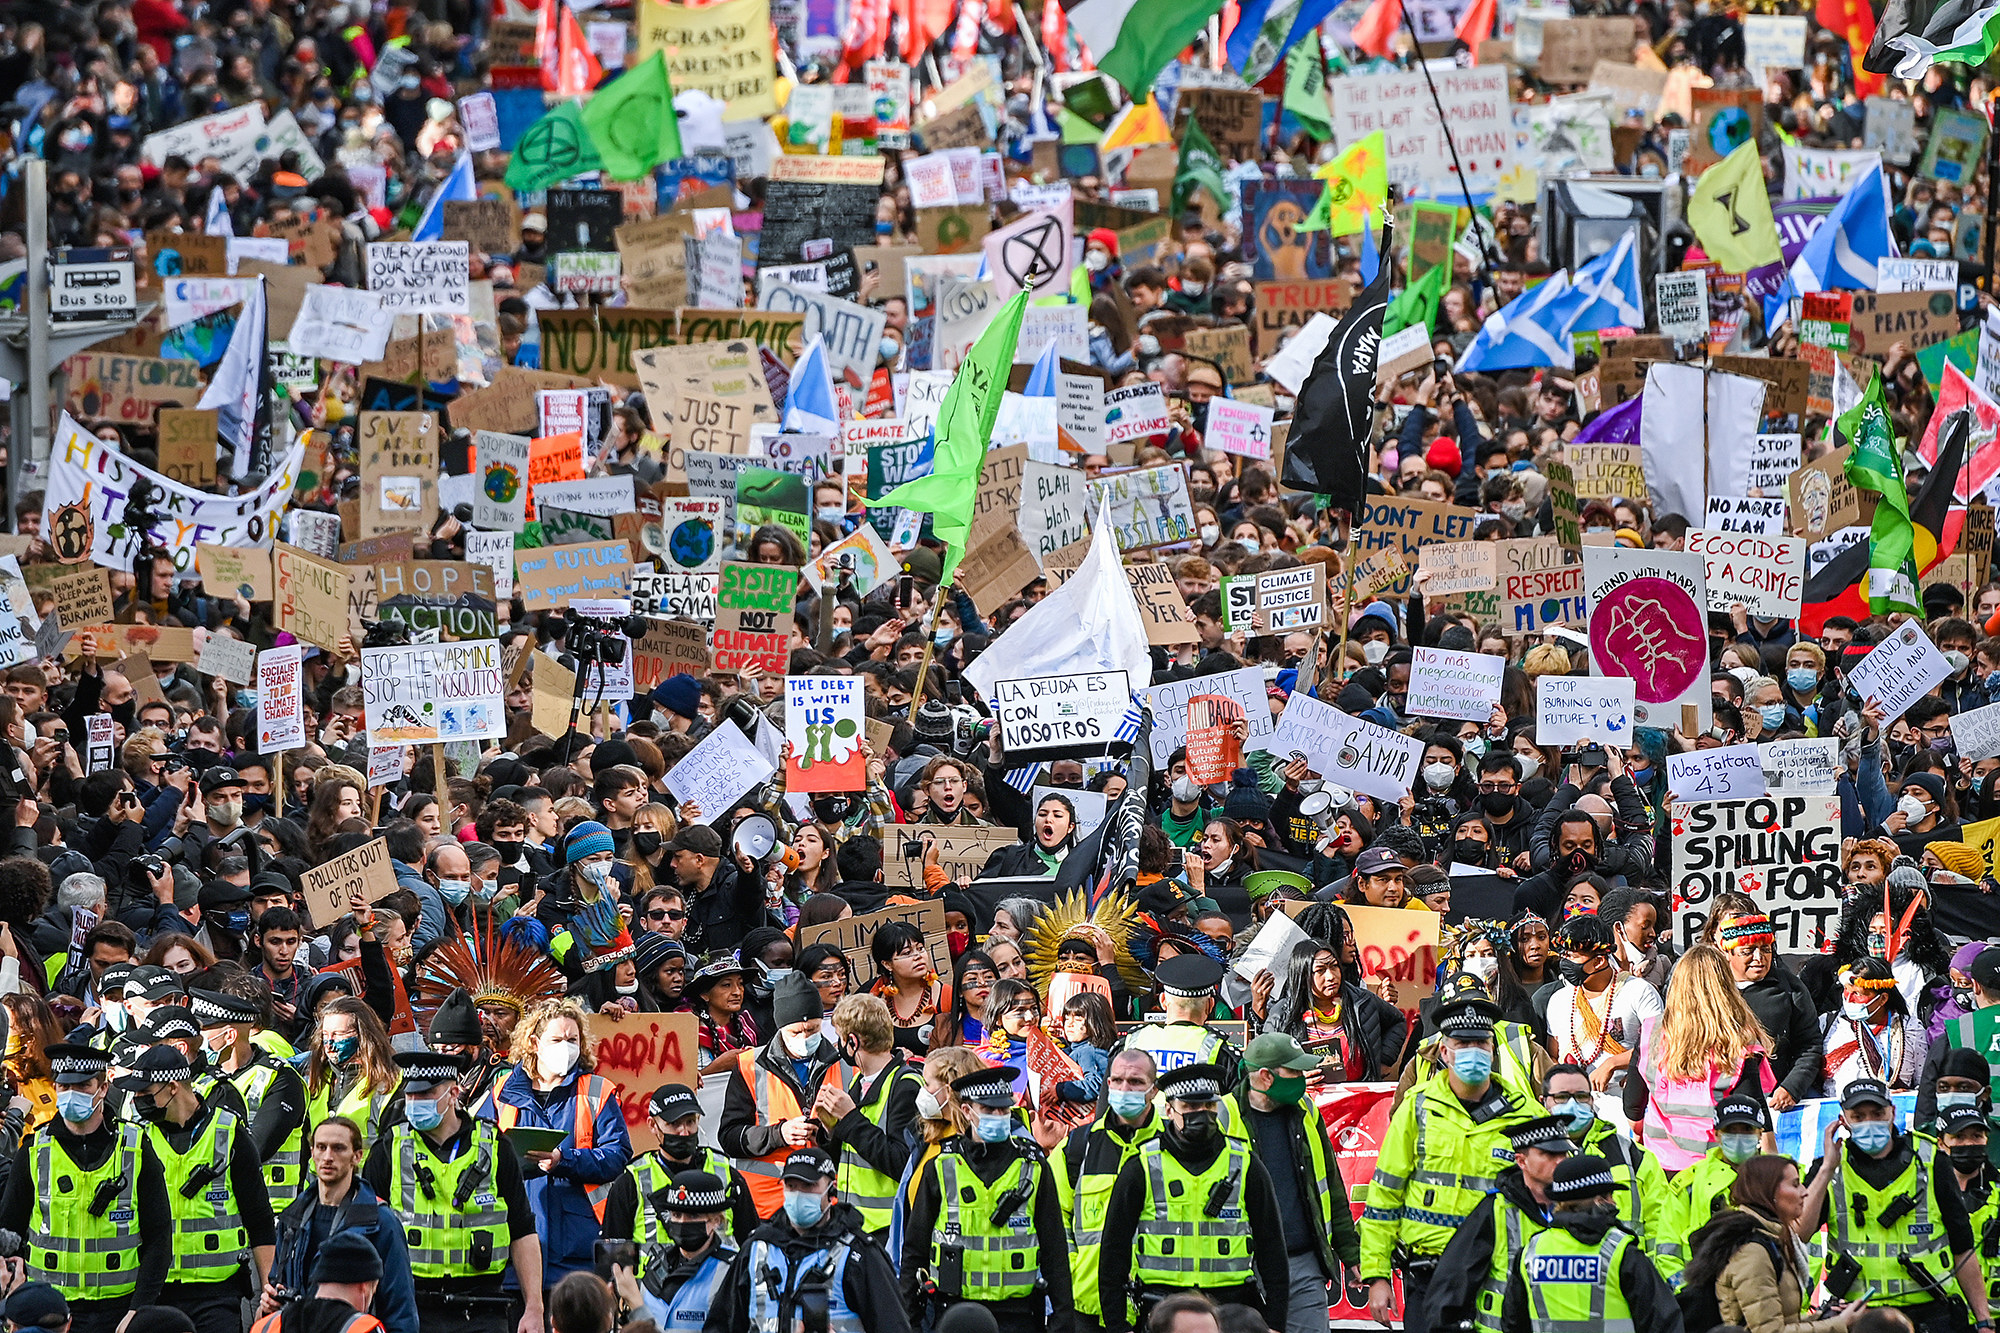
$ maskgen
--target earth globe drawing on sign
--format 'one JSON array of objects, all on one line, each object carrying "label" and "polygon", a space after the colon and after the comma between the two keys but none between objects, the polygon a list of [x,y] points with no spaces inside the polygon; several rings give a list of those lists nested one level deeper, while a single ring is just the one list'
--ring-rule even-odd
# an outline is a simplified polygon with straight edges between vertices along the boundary
[{"label": "earth globe drawing on sign", "polygon": [[696,568],[710,560],[715,550],[714,525],[709,521],[691,517],[677,525],[668,537],[668,554],[673,561],[684,568]]},{"label": "earth globe drawing on sign", "polygon": [[1709,125],[1709,137],[1712,150],[1719,155],[1726,156],[1751,138],[1752,122],[1749,113],[1741,107],[1727,107],[1716,111]]}]

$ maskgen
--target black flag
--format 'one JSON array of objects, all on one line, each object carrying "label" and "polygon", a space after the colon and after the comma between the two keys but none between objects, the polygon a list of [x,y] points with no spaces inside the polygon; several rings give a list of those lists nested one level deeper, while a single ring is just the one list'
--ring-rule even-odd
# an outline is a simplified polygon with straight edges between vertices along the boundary
[{"label": "black flag", "polygon": [[1389,300],[1390,250],[1393,221],[1384,219],[1378,273],[1335,328],[1300,390],[1286,447],[1281,482],[1284,487],[1319,494],[1333,510],[1358,511],[1362,506],[1368,468],[1368,444],[1374,421],[1373,403],[1385,311]]}]

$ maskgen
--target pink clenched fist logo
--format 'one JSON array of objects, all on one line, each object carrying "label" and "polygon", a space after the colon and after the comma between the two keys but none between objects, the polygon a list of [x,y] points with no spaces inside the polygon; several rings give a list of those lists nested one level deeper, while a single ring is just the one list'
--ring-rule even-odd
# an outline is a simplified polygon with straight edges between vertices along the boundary
[{"label": "pink clenched fist logo", "polygon": [[1640,577],[1624,582],[1601,598],[1590,619],[1591,651],[1606,670],[1629,676],[1635,683],[1637,700],[1644,703],[1662,703],[1676,699],[1704,673],[1706,665],[1705,616],[1682,586],[1658,577]]}]

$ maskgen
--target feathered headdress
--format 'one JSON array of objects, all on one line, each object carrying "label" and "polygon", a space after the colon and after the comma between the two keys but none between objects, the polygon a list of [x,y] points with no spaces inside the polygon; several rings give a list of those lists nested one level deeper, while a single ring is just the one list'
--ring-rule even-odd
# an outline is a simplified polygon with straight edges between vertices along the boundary
[{"label": "feathered headdress", "polygon": [[1511,948],[1510,930],[1506,922],[1496,919],[1478,919],[1468,918],[1458,923],[1444,925],[1441,929],[1440,943],[1442,954],[1446,959],[1463,960],[1468,944],[1483,938],[1493,944],[1496,952],[1505,953]]},{"label": "feathered headdress", "polygon": [[1093,910],[1088,907],[1084,889],[1076,889],[1059,898],[1051,908],[1035,917],[1022,944],[1030,981],[1039,994],[1047,994],[1049,979],[1060,970],[1058,956],[1063,943],[1073,940],[1084,940],[1095,954],[1100,936],[1108,940],[1121,977],[1136,994],[1152,984],[1132,953],[1132,938],[1141,916],[1131,900],[1122,890],[1105,895]]},{"label": "feathered headdress", "polygon": [[1927,893],[1920,890],[1913,894],[1909,904],[1899,918],[1892,907],[1890,886],[1885,882],[1883,888],[1883,917],[1888,926],[1886,934],[1884,958],[1892,962],[1899,957],[1907,938],[1913,918],[1925,904]]},{"label": "feathered headdress", "polygon": [[418,972],[417,1001],[433,1009],[457,988],[465,989],[475,1005],[502,1004],[522,1012],[543,1000],[557,998],[566,992],[568,979],[545,954],[519,941],[488,917],[482,926],[476,919],[469,933],[449,937],[427,954]]}]

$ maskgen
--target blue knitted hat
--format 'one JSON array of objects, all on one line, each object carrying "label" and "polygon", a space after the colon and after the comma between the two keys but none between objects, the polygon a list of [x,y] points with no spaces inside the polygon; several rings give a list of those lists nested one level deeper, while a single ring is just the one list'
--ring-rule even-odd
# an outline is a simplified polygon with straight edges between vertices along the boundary
[{"label": "blue knitted hat", "polygon": [[571,865],[592,854],[614,852],[615,846],[611,832],[603,824],[593,821],[584,821],[574,826],[566,836],[564,845],[565,865]]}]

